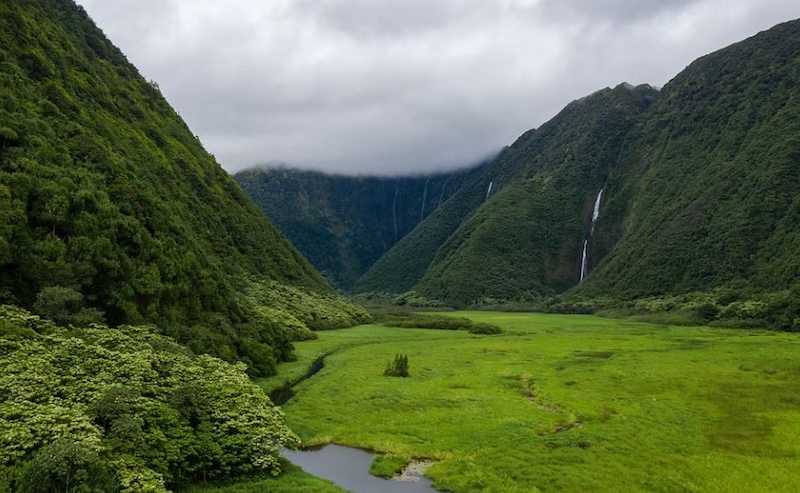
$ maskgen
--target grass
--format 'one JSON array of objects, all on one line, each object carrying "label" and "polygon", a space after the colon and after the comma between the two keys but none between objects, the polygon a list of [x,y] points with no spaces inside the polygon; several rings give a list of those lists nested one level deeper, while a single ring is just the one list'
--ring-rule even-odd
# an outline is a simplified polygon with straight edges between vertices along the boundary
[{"label": "grass", "polygon": [[[269,390],[289,374],[301,375],[317,356],[327,354],[323,371],[296,386],[297,396],[284,407],[289,426],[309,445],[331,442],[370,449],[398,457],[438,459],[427,473],[439,488],[455,492],[609,491],[698,492],[791,492],[800,486],[800,339],[797,335],[751,330],[655,325],[580,315],[553,315],[522,313],[461,312],[457,315],[503,327],[504,335],[480,336],[464,332],[390,328],[372,325],[321,333],[319,340],[297,343],[299,361],[280,366],[281,377],[261,382]],[[385,363],[399,353],[409,355],[410,379],[384,378]],[[377,463],[375,469],[397,467]]]},{"label": "grass", "polygon": [[341,493],[346,492],[328,481],[314,477],[305,473],[298,467],[287,463],[284,473],[278,478],[266,477],[256,478],[229,484],[201,484],[182,489],[180,493],[261,493],[265,492],[284,493]]},{"label": "grass", "polygon": [[369,473],[375,476],[385,478],[391,478],[401,473],[409,461],[407,457],[388,454],[382,454],[380,455],[376,455],[371,466]]}]

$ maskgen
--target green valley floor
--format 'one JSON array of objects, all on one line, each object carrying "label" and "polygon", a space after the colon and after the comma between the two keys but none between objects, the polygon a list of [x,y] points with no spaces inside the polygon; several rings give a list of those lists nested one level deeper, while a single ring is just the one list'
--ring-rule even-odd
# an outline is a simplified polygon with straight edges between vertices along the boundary
[{"label": "green valley floor", "polygon": [[[317,357],[326,356],[323,370],[296,386],[297,395],[284,406],[288,424],[309,446],[331,442],[370,449],[391,455],[386,462],[397,463],[397,459],[426,458],[438,460],[427,472],[438,488],[454,492],[608,491],[627,492],[795,492],[800,486],[800,338],[797,334],[699,327],[672,327],[587,316],[476,312],[457,312],[459,316],[504,327],[504,335],[474,336],[465,332],[394,328],[372,325],[319,333],[319,340],[297,343],[298,361],[281,365],[279,376],[260,382],[267,391],[303,374]],[[204,492],[297,491],[341,491],[293,469],[288,480],[246,483],[219,489],[197,489]],[[397,353],[409,356],[410,378],[383,377],[384,369]]]}]

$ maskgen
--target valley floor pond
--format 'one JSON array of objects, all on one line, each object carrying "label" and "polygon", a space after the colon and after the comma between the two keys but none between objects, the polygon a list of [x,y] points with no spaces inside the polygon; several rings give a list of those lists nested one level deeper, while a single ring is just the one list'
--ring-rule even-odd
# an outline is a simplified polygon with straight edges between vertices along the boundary
[{"label": "valley floor pond", "polygon": [[[532,313],[457,312],[455,315],[502,326],[504,334],[481,336],[463,331],[393,328],[374,325],[318,333],[319,339],[295,343],[298,361],[281,364],[278,376],[258,382],[268,392],[295,381],[294,396],[283,407],[288,425],[308,448],[333,443],[362,450],[343,449],[329,445],[336,462],[341,453],[347,465],[327,465],[367,480],[390,484],[366,474],[373,460],[373,470],[389,457],[402,464],[405,459],[424,457],[435,461],[425,473],[437,489],[455,493],[492,492],[531,493],[536,491],[584,492],[585,491],[651,492],[796,492],[800,486],[800,335],[770,331],[657,325],[583,315],[545,315]],[[409,378],[396,378],[382,375],[396,354],[408,355]],[[343,491],[331,485],[324,489],[281,489],[281,480],[271,483],[269,491]],[[308,473],[323,475],[310,464],[299,463]],[[265,490],[254,488],[225,489],[230,492],[252,492]],[[351,491],[390,491],[387,486],[374,490],[360,490],[349,484]],[[311,368],[319,371],[312,378],[302,379]],[[290,481],[300,474],[290,470]]]},{"label": "valley floor pond", "polygon": [[369,474],[370,466],[374,458],[374,454],[358,449],[331,444],[315,449],[296,451],[283,449],[284,456],[291,462],[300,467],[309,474],[329,480],[339,486],[355,493],[432,493],[436,491],[432,486],[431,481],[422,475],[415,474],[408,476],[407,480],[398,480],[378,478]]},{"label": "valley floor pond", "polygon": [[[285,458],[308,473],[330,481],[338,486],[354,493],[430,493],[435,491],[430,480],[422,474],[427,467],[418,468],[426,462],[412,461],[396,478],[386,479],[371,475],[369,471],[373,461],[375,454],[359,449],[332,444],[301,450],[281,449]],[[295,396],[294,386],[316,374],[324,368],[324,357],[320,356],[312,364],[308,371],[298,380],[273,390],[270,394],[271,399],[277,405],[283,406]]]}]

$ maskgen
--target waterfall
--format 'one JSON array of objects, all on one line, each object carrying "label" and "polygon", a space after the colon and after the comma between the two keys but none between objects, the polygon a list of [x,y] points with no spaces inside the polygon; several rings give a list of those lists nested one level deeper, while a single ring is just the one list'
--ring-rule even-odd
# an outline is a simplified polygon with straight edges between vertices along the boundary
[{"label": "waterfall", "polygon": [[591,225],[590,238],[593,234],[594,230],[596,221],[599,216],[599,212],[603,191],[603,189],[601,189],[598,194],[595,202],[592,217]]},{"label": "waterfall", "polygon": [[601,189],[596,198],[591,218],[591,223],[589,235],[584,241],[582,251],[580,275],[580,282],[583,282],[587,273],[588,261],[587,259],[588,243],[592,237],[594,232],[600,209],[603,191],[605,189]]},{"label": "waterfall", "polygon": [[492,190],[493,185],[493,181],[491,181],[487,191],[486,198],[487,199],[488,199]]},{"label": "waterfall", "polygon": [[580,277],[580,282],[583,282],[586,274],[587,260],[587,254],[588,240],[584,240],[582,252],[581,266]]},{"label": "waterfall", "polygon": [[437,207],[442,203],[445,193],[446,187],[449,181],[449,177],[444,183],[442,187],[441,193],[439,199],[437,203]]},{"label": "waterfall", "polygon": [[420,216],[420,222],[422,222],[424,218],[424,214],[427,197],[427,189],[430,178],[431,177],[428,177],[425,182],[423,195],[422,200],[422,204]]}]

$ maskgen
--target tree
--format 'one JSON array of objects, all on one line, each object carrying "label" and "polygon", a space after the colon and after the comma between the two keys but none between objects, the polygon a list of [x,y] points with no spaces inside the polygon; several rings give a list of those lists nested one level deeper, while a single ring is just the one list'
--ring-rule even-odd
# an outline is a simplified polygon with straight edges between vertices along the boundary
[{"label": "tree", "polygon": [[34,312],[44,317],[52,320],[59,325],[65,325],[69,324],[84,325],[102,321],[104,315],[97,309],[85,307],[82,294],[74,289],[60,286],[45,287],[39,292],[33,307]]},{"label": "tree", "polygon": [[402,378],[409,377],[409,368],[408,359],[407,355],[403,355],[397,354],[392,362],[388,364],[384,374],[385,376],[404,377]]},{"label": "tree", "polygon": [[22,465],[16,490],[20,493],[94,493],[119,491],[120,487],[119,481],[113,470],[93,451],[84,445],[61,439],[43,447],[32,456],[31,460]]}]

